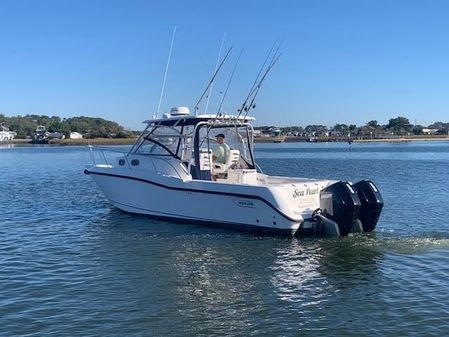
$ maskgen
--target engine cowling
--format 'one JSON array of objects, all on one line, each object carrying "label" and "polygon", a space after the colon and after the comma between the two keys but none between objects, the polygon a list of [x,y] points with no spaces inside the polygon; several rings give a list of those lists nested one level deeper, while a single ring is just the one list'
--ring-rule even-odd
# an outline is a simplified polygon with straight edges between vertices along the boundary
[{"label": "engine cowling", "polygon": [[378,189],[372,181],[368,180],[363,180],[351,186],[356,191],[360,201],[361,205],[358,217],[358,220],[360,220],[364,232],[369,232],[374,230],[376,226],[378,221],[384,204],[383,199]]},{"label": "engine cowling", "polygon": [[320,194],[320,207],[322,211],[322,215],[338,224],[340,235],[348,235],[352,228],[354,223],[359,216],[361,205],[358,195],[349,182],[339,181],[323,189]]}]

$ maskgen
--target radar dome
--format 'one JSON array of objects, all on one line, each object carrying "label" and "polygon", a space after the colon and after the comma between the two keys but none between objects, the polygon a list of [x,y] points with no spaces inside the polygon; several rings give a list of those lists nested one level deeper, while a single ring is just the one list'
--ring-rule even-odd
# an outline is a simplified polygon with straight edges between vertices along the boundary
[{"label": "radar dome", "polygon": [[173,116],[177,116],[190,115],[190,111],[188,107],[173,107],[172,109],[171,107],[170,115]]}]

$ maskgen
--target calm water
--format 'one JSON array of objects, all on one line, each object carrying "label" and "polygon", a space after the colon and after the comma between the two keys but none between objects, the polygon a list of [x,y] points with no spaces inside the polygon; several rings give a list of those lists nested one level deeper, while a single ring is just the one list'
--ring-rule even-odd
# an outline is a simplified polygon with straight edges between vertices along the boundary
[{"label": "calm water", "polygon": [[0,148],[0,336],[298,336],[328,336],[343,335],[366,336],[449,336],[449,142],[413,143],[401,144],[257,144],[256,156],[262,169],[268,174],[331,178],[355,181],[368,177],[375,181],[383,194],[385,207],[375,233],[339,238],[296,238],[265,237],[205,227],[153,221],[145,217],[129,215],[111,208],[90,177],[83,175],[84,164],[91,162],[86,147],[28,147]]}]

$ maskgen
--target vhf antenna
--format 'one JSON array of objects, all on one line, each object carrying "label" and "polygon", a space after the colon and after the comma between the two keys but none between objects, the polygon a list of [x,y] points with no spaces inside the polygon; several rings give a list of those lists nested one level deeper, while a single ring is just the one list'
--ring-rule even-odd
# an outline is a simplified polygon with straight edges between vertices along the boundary
[{"label": "vhf antenna", "polygon": [[167,62],[164,75],[161,91],[158,105],[156,114],[159,114],[161,104],[165,87],[168,70],[169,64],[170,62],[173,45],[177,27],[175,24],[174,28],[171,41],[169,53]]}]

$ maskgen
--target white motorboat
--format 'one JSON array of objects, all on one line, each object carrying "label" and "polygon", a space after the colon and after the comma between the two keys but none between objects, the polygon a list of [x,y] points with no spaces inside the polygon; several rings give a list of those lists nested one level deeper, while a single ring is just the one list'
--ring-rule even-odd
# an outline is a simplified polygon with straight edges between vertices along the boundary
[{"label": "white motorboat", "polygon": [[33,138],[30,143],[35,144],[49,144],[50,139],[49,137],[49,133],[43,125],[38,125],[36,129],[35,134]]},{"label": "white motorboat", "polygon": [[[129,151],[110,161],[106,159],[105,149],[91,148],[93,164],[86,167],[85,173],[91,176],[114,206],[127,212],[143,214],[162,219],[193,222],[199,224],[219,225],[228,228],[244,228],[253,231],[263,231],[293,235],[316,233],[343,235],[353,232],[370,232],[375,228],[383,206],[383,201],[380,192],[372,181],[363,180],[354,184],[344,181],[292,177],[270,176],[261,172],[255,161],[253,149],[253,128],[251,122],[255,119],[244,115],[234,116],[221,114],[191,116],[187,107],[173,108],[170,114],[146,122],[146,128]],[[224,134],[229,149],[225,164],[214,163],[213,149],[216,145],[214,135]]]}]

